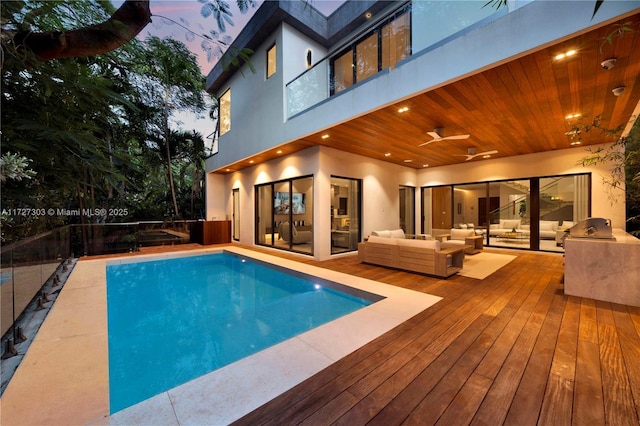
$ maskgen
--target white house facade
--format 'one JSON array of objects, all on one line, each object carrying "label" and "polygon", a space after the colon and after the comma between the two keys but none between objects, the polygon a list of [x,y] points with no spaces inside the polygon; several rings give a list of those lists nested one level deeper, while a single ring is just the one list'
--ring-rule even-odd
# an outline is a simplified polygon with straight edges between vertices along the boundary
[{"label": "white house facade", "polygon": [[[231,66],[223,59],[207,77],[207,90],[221,100],[217,152],[206,160],[206,220],[232,219],[234,242],[300,252],[320,260],[351,251],[374,230],[403,229],[405,234],[439,235],[455,227],[474,226],[488,246],[562,252],[556,237],[570,225],[588,217],[607,217],[616,228],[625,228],[624,188],[613,189],[607,183],[613,164],[582,165],[589,149],[608,148],[615,140],[587,132],[583,124],[597,121],[606,127],[629,129],[640,109],[640,80],[637,62],[640,38],[632,34],[608,44],[602,38],[623,23],[640,21],[638,1],[605,1],[594,15],[594,1],[511,1],[503,8],[483,7],[485,1],[348,1],[327,18],[305,2],[265,1],[234,43],[235,48],[251,48],[251,65]],[[518,241],[505,241],[496,230],[507,226],[518,233]],[[562,65],[556,50],[578,58]],[[599,63],[612,56],[616,67],[609,71]],[[609,86],[625,88],[623,95],[615,96]]]}]

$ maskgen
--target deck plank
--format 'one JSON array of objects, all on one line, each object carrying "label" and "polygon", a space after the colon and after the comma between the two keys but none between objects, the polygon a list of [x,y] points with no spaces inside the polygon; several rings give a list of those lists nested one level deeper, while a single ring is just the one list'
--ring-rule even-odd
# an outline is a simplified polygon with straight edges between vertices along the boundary
[{"label": "deck plank", "polygon": [[429,424],[495,424],[518,425],[554,424],[640,424],[640,308],[618,305],[563,295],[563,258],[559,255],[518,251],[495,251],[516,254],[517,258],[482,281],[455,275],[447,280],[359,263],[355,254],[321,262],[271,250],[270,254],[443,297],[441,301],[237,421],[237,425],[328,424],[360,425]]}]

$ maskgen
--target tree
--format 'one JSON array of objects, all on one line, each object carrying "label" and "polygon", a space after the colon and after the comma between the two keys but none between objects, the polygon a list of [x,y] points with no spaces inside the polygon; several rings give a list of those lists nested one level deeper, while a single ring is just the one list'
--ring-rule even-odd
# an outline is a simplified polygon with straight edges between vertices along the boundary
[{"label": "tree", "polygon": [[[32,58],[42,61],[57,59],[91,56],[107,53],[132,41],[151,21],[151,15],[149,0],[127,0],[115,11],[109,2],[101,2],[101,6],[111,14],[101,16],[102,22],[86,25],[76,29],[64,30],[65,24],[69,23],[68,17],[75,17],[75,11],[92,6],[93,2],[84,0],[74,0],[74,2],[42,1],[22,1],[3,2],[2,50],[6,54],[10,54],[24,60]],[[220,32],[225,33],[226,24],[233,25],[232,13],[228,3],[222,0],[207,1],[199,0],[202,4],[201,14],[205,17],[211,16],[216,21]],[[39,20],[51,16],[60,16],[58,28],[53,28],[42,31],[42,28],[36,29]],[[236,0],[241,13],[245,13],[251,7],[257,6],[255,0]],[[213,42],[218,36],[217,31],[203,37]],[[5,19],[10,15],[14,19]]]},{"label": "tree", "polygon": [[206,107],[203,96],[205,82],[194,55],[181,42],[171,39],[162,40],[157,37],[151,37],[146,41],[147,53],[144,62],[136,66],[136,71],[144,77],[139,83],[144,89],[146,105],[161,105],[161,116],[152,123],[156,131],[154,140],[159,147],[163,148],[169,185],[171,193],[175,218],[180,216],[177,200],[172,165],[172,136],[169,121],[172,110],[182,110],[187,109],[193,112],[202,112]]}]

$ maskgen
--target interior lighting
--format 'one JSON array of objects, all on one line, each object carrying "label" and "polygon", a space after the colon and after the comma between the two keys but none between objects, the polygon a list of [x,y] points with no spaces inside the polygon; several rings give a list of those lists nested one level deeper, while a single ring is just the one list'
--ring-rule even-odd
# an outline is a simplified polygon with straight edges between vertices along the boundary
[{"label": "interior lighting", "polygon": [[229,172],[232,171],[228,168],[224,170],[227,172]]},{"label": "interior lighting", "polygon": [[481,158],[486,159],[491,157],[491,155],[485,155]]},{"label": "interior lighting", "polygon": [[364,16],[365,16],[366,19],[370,19],[372,17],[372,13],[370,12],[366,12]]},{"label": "interior lighting", "polygon": [[576,146],[581,144],[581,142],[579,141],[574,141],[569,144],[572,146]]},{"label": "interior lighting", "polygon": [[388,153],[388,152],[383,155],[386,157],[390,157],[391,155],[391,153]]},{"label": "interior lighting", "polygon": [[279,150],[275,153],[279,154],[282,154],[282,150]]},{"label": "interior lighting", "polygon": [[430,166],[427,164],[423,164],[422,167],[425,168]]},{"label": "interior lighting", "polygon": [[568,114],[565,118],[569,120],[570,119],[577,118],[581,117],[581,114],[579,113],[574,113],[572,114]]},{"label": "interior lighting", "polygon": [[323,139],[328,139],[329,137],[329,135],[327,134],[325,134],[320,137]]},{"label": "interior lighting", "polygon": [[410,159],[406,159],[402,161],[405,163],[410,163],[413,161]]},{"label": "interior lighting", "polygon": [[254,163],[254,160],[250,160],[249,163],[252,164]]},{"label": "interior lighting", "polygon": [[405,106],[406,107],[403,107],[399,109],[398,108],[398,113],[401,113],[406,112],[410,109],[409,108]]}]

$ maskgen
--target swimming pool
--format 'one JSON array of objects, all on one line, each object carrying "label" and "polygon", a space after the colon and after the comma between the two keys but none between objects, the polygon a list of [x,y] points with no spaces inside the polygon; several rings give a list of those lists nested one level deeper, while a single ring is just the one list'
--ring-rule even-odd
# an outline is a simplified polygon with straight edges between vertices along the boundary
[{"label": "swimming pool", "polygon": [[274,268],[227,253],[221,253],[107,266],[107,292],[110,412],[115,412],[337,318],[373,303],[383,297],[362,291],[356,294],[346,293],[347,287],[280,268]]}]

